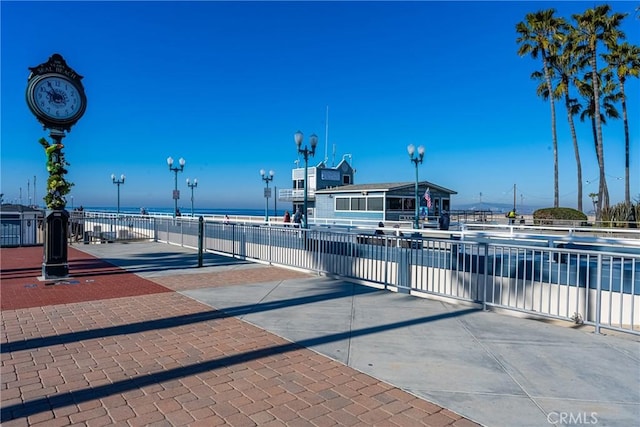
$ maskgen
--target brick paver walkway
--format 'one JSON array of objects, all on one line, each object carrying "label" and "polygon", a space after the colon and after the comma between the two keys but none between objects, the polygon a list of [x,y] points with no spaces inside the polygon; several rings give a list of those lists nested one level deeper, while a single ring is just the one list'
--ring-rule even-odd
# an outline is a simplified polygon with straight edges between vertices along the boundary
[{"label": "brick paver walkway", "polygon": [[[185,289],[298,278],[301,273],[270,267],[154,278],[166,287],[123,271],[71,248],[69,254],[71,277],[92,278],[75,284],[44,286],[35,279],[39,274],[43,248],[0,249],[2,313],[0,389],[2,426],[120,425],[197,426],[233,425],[238,426],[370,426],[471,426],[475,424],[451,412],[346,366],[202,304],[169,289]],[[32,305],[15,304],[31,294]]]}]

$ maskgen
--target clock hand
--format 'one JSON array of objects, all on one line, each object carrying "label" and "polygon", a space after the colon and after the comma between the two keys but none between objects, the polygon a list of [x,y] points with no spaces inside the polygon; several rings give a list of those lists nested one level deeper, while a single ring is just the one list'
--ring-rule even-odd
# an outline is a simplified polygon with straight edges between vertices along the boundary
[{"label": "clock hand", "polygon": [[51,88],[51,92],[48,92],[53,102],[58,103],[65,98],[61,95],[52,87],[51,82],[47,82],[48,86]]}]

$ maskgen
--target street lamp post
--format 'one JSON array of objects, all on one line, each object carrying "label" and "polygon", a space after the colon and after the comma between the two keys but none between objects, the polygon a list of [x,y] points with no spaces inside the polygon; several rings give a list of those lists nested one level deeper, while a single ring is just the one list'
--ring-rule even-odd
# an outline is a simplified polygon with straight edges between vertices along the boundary
[{"label": "street lamp post", "polygon": [[119,218],[120,212],[120,185],[125,183],[125,175],[121,173],[120,180],[116,179],[115,173],[111,175],[112,181],[113,183],[117,185],[117,214]]},{"label": "street lamp post", "polygon": [[417,150],[417,156],[415,151],[416,149],[414,145],[410,144],[407,149],[410,159],[415,165],[416,176],[415,181],[415,209],[414,228],[419,230],[419,202],[418,187],[419,183],[418,178],[418,165],[422,163],[425,151],[424,146],[419,146]]},{"label": "street lamp post", "polygon": [[260,172],[262,179],[266,184],[265,191],[264,190],[265,204],[265,221],[268,225],[269,218],[268,211],[268,202],[270,195],[269,182],[273,180],[274,176],[274,171],[270,170],[268,175],[266,175],[265,169],[261,169]]},{"label": "street lamp post", "polygon": [[294,139],[297,146],[298,152],[303,155],[305,161],[304,182],[304,190],[303,213],[303,227],[306,228],[308,227],[308,220],[307,216],[308,212],[307,206],[308,202],[308,161],[309,155],[314,156],[316,147],[318,142],[318,137],[313,133],[309,138],[311,149],[308,149],[307,146],[301,148],[303,139],[303,135],[301,131],[297,131],[294,135]]},{"label": "street lamp post", "polygon": [[173,194],[174,204],[174,212],[173,216],[176,217],[178,210],[178,200],[180,197],[178,187],[178,183],[177,178],[178,172],[182,172],[184,168],[186,161],[182,158],[179,159],[179,166],[173,167],[174,161],[172,157],[168,157],[167,162],[169,169],[175,173],[174,188]]},{"label": "street lamp post", "polygon": [[186,181],[187,185],[191,190],[191,215],[193,218],[194,214],[194,188],[196,188],[198,183],[196,178],[193,180],[193,184],[187,177]]}]

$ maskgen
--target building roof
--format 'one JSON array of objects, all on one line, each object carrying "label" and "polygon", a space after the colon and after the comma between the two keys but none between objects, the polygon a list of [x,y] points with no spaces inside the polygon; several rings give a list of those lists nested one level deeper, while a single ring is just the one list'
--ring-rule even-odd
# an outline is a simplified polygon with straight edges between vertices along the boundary
[{"label": "building roof", "polygon": [[30,206],[28,206],[17,204],[12,204],[6,203],[0,205],[0,211],[4,213],[8,213],[31,212],[36,212],[40,213],[43,212],[43,209],[34,208]]},{"label": "building roof", "polygon": [[[315,191],[316,194],[323,194],[340,193],[370,191],[379,191],[386,192],[407,189],[413,189],[415,186],[415,182],[397,182],[395,183],[384,183],[362,184],[358,184],[339,186],[327,188]],[[436,190],[440,192],[451,194],[457,194],[456,191],[442,187],[427,181],[419,181],[419,187],[427,187],[433,190]]]}]

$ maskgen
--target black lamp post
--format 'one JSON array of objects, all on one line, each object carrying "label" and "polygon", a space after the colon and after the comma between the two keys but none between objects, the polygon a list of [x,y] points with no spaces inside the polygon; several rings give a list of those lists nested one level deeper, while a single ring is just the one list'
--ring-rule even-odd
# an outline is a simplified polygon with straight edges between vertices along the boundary
[{"label": "black lamp post", "polygon": [[260,172],[262,179],[266,184],[265,191],[264,190],[265,204],[265,221],[268,225],[269,218],[268,211],[268,202],[270,195],[269,182],[273,180],[274,178],[274,171],[270,170],[268,175],[266,175],[265,169],[261,169]]},{"label": "black lamp post", "polygon": [[303,214],[303,227],[306,228],[308,227],[308,220],[307,216],[308,212],[307,208],[308,200],[308,161],[309,155],[314,156],[316,147],[318,142],[318,137],[313,133],[309,138],[311,149],[308,149],[307,146],[301,148],[303,139],[303,135],[301,131],[297,131],[294,135],[294,139],[298,149],[298,153],[302,154],[304,158],[305,162],[304,181],[304,191]]},{"label": "black lamp post", "polygon": [[193,218],[194,214],[194,188],[196,188],[198,183],[196,178],[195,178],[192,183],[187,177],[186,181],[187,185],[191,190],[191,215]]},{"label": "black lamp post", "polygon": [[120,185],[125,183],[125,175],[121,173],[120,180],[116,179],[115,173],[111,175],[112,181],[113,183],[117,185],[117,214],[119,217],[120,213]]},{"label": "black lamp post", "polygon": [[173,194],[174,204],[174,218],[177,214],[178,210],[178,200],[180,197],[177,178],[178,172],[182,172],[184,168],[186,161],[182,158],[179,159],[179,167],[173,167],[174,161],[172,157],[168,157],[167,162],[169,169],[175,173],[174,188]]},{"label": "black lamp post", "polygon": [[425,150],[423,146],[418,146],[417,156],[415,150],[416,150],[414,144],[409,144],[407,149],[410,159],[415,165],[416,176],[415,181],[415,209],[414,228],[419,230],[419,202],[418,187],[419,183],[418,178],[418,165],[423,162]]}]

